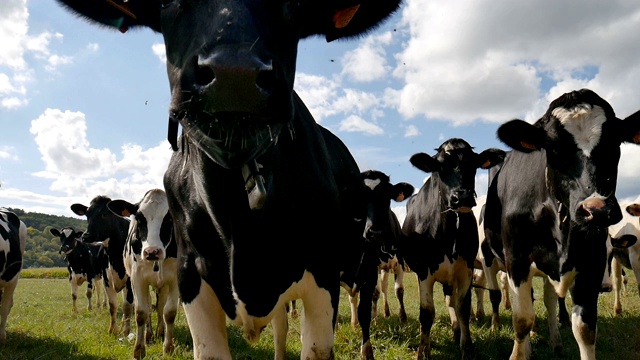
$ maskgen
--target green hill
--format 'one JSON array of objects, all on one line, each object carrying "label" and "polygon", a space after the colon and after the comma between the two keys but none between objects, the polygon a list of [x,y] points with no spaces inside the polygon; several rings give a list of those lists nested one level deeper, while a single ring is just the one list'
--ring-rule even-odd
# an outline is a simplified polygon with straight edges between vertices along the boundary
[{"label": "green hill", "polygon": [[24,222],[28,229],[28,237],[23,260],[24,260],[23,268],[44,267],[66,267],[66,263],[63,255],[59,253],[60,245],[59,238],[53,236],[49,233],[51,228],[61,228],[67,226],[71,226],[75,229],[85,231],[87,226],[87,220],[63,216],[52,215],[32,212],[26,212],[22,209],[6,208],[13,212]]}]

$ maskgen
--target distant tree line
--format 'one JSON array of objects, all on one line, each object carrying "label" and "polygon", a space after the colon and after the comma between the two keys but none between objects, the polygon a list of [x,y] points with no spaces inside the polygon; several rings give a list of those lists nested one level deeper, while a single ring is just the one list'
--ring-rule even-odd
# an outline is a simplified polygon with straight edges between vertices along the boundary
[{"label": "distant tree line", "polygon": [[87,226],[86,220],[63,216],[52,215],[32,212],[26,212],[22,209],[6,208],[13,212],[24,222],[28,229],[28,237],[25,249],[23,268],[54,267],[66,267],[66,263],[64,259],[64,255],[59,253],[60,245],[59,237],[55,237],[50,234],[50,228],[59,228],[70,226],[77,230],[85,231]]}]

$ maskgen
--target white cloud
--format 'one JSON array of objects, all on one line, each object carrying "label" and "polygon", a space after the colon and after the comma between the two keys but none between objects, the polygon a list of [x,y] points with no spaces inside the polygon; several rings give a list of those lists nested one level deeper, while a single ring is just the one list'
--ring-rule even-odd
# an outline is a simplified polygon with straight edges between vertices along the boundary
[{"label": "white cloud", "polygon": [[[640,26],[640,4],[632,1],[612,1],[584,0],[577,6],[571,3],[548,0],[523,2],[483,0],[469,0],[450,2],[429,2],[421,0],[407,0],[402,16],[402,25],[411,36],[405,47],[397,56],[398,65],[393,74],[405,81],[399,101],[399,112],[407,118],[420,116],[462,124],[482,119],[486,121],[503,122],[513,117],[526,115],[532,119],[541,116],[533,107],[542,100],[579,87],[588,86],[614,104],[617,111],[631,112],[640,89],[640,48],[634,35]],[[547,94],[544,85],[556,83]]]},{"label": "white cloud", "polygon": [[410,126],[406,126],[405,130],[404,137],[413,137],[421,135],[421,133],[417,127],[413,125],[408,125]]},{"label": "white cloud", "polygon": [[345,119],[340,123],[339,130],[349,132],[360,132],[364,133],[368,135],[380,135],[384,133],[384,130],[379,126],[370,122],[368,122],[361,118],[355,115],[351,115]]},{"label": "white cloud", "polygon": [[50,190],[68,195],[83,196],[89,199],[98,194],[105,194],[114,198],[124,198],[134,202],[149,189],[157,187],[162,188],[162,177],[167,167],[171,153],[168,143],[164,141],[155,147],[146,150],[135,144],[122,145],[120,157],[106,149],[96,149],[91,147],[86,135],[87,126],[84,114],[80,112],[62,111],[55,109],[47,109],[43,114],[32,122],[30,131],[35,137],[35,141],[41,154],[41,158],[45,165],[45,169],[32,175],[52,180]]},{"label": "white cloud", "polygon": [[166,64],[166,49],[164,44],[162,43],[154,43],[152,46],[152,51],[158,58],[162,63]]},{"label": "white cloud", "polygon": [[368,37],[354,50],[347,52],[342,59],[343,70],[343,74],[352,80],[360,82],[369,82],[382,79],[390,73],[391,69],[387,64],[385,56],[386,52],[384,46],[390,44],[392,39],[391,32],[386,32],[382,34]]}]

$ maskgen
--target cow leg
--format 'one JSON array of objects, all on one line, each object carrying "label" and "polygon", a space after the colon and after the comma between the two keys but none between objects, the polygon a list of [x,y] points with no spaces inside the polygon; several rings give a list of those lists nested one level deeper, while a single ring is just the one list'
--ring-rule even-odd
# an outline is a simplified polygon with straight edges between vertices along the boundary
[{"label": "cow leg", "polygon": [[92,310],[92,304],[93,286],[94,288],[93,279],[91,278],[89,278],[85,295],[86,295],[88,302],[87,308],[89,311]]},{"label": "cow leg", "polygon": [[404,284],[403,286],[404,271],[401,264],[396,264],[394,289],[399,305],[399,319],[402,324],[407,323],[407,316],[404,303]]},{"label": "cow leg", "polygon": [[[169,292],[168,286],[163,287],[163,288],[155,290],[156,296],[156,302],[155,309],[157,316],[157,324],[155,334],[156,339],[164,339],[166,331],[166,321],[164,317],[165,311],[165,306],[168,306],[167,301],[168,301],[166,292]],[[148,322],[152,322],[152,315],[154,307],[152,304]],[[149,327],[147,331],[152,331]]]},{"label": "cow leg", "polygon": [[179,294],[178,293],[178,287],[174,285],[175,286],[165,286],[159,290],[159,295],[157,301],[157,310],[161,316],[159,314],[159,320],[162,319],[157,328],[158,332],[158,338],[163,338],[163,354],[167,355],[173,352],[174,348],[174,327],[175,319],[177,314]]},{"label": "cow leg", "polygon": [[420,306],[419,317],[421,336],[420,344],[418,348],[417,355],[417,360],[430,359],[430,332],[436,315],[433,297],[433,291],[435,280],[430,274],[423,280],[418,279],[418,283],[420,300]]},{"label": "cow leg", "polygon": [[370,336],[370,329],[372,317],[372,304],[374,303],[373,298],[375,295],[375,291],[377,287],[378,273],[378,268],[374,268],[367,271],[367,279],[363,284],[360,291],[360,303],[358,306],[358,318],[360,323],[362,334],[361,353],[361,360],[374,360],[374,356]]},{"label": "cow leg", "polygon": [[[146,355],[146,339],[145,334],[147,323],[149,319],[150,309],[150,305],[149,301],[150,297],[149,290],[149,286],[142,282],[138,283],[138,280],[143,280],[137,277],[134,281],[136,282],[134,301],[135,307],[135,317],[137,328],[136,335],[136,339],[133,352],[133,359],[143,359]],[[134,270],[134,277],[137,275]]]},{"label": "cow leg", "polygon": [[597,330],[597,307],[600,285],[594,286],[588,283],[586,278],[581,274],[577,274],[575,281],[574,286],[571,290],[572,297],[574,304],[571,321],[573,334],[579,347],[581,360],[595,360],[595,345]]},{"label": "cow leg", "polygon": [[190,303],[183,303],[183,307],[193,342],[194,359],[209,359],[232,360],[231,354],[229,349],[226,325],[226,315],[223,310],[218,298],[211,287],[201,278],[198,294]]},{"label": "cow leg", "polygon": [[[390,310],[388,296],[388,283],[390,272],[391,271],[383,269],[381,272],[380,283],[380,292],[382,296],[383,301],[384,313],[384,317],[390,317]],[[374,316],[373,312],[371,316]]]},{"label": "cow leg", "polygon": [[273,331],[274,349],[274,360],[285,360],[286,344],[286,340],[288,329],[288,320],[286,308],[283,306],[281,310],[275,310],[275,314],[271,321]]},{"label": "cow leg", "polygon": [[358,324],[359,324],[357,308],[358,308],[358,300],[359,294],[357,293],[353,295],[349,295],[350,306],[351,318],[351,327],[355,330]]},{"label": "cow leg", "polygon": [[100,308],[101,307],[102,291],[101,286],[102,288],[102,280],[99,278],[94,278],[93,284],[94,284],[94,291],[96,295],[96,308]]},{"label": "cow leg", "polygon": [[566,299],[563,297],[558,297],[558,316],[560,325],[564,327],[568,327],[572,324],[571,323],[570,317],[566,306]]},{"label": "cow leg", "polygon": [[466,268],[466,263],[463,259],[459,259],[454,266],[454,285],[450,294],[448,306],[454,336],[462,353],[462,358],[472,358],[474,353],[473,345],[469,329],[471,308],[471,285],[473,273],[473,268]]},{"label": "cow leg", "polygon": [[620,262],[613,256],[611,263],[611,277],[614,295],[614,315],[616,317],[622,313],[621,297],[622,279],[621,273],[622,271],[622,266]]},{"label": "cow leg", "polygon": [[[486,282],[492,307],[491,330],[493,332],[497,332],[500,326],[500,311],[499,313],[500,306],[503,296],[500,289],[501,289],[500,285],[498,281],[499,265],[496,260],[492,260],[491,266],[487,266],[483,260],[483,271],[485,275]],[[507,290],[508,295],[508,286],[503,286],[502,288]],[[506,299],[509,298],[507,294]]]},{"label": "cow leg", "polygon": [[13,296],[19,277],[19,273],[11,281],[7,282],[3,289],[0,289],[0,343],[5,343],[7,335],[6,332],[6,325],[9,314],[11,309],[13,305]]},{"label": "cow leg", "polygon": [[127,278],[126,282],[126,286],[123,290],[123,296],[124,300],[123,305],[122,328],[122,332],[126,337],[131,331],[131,315],[134,301],[130,278]]},{"label": "cow leg", "polygon": [[533,307],[532,290],[532,285],[531,276],[529,276],[526,281],[521,282],[517,287],[509,277],[509,285],[512,292],[512,318],[515,335],[514,344],[510,360],[514,360],[529,359],[531,355],[530,332],[533,327],[535,316],[535,312]]},{"label": "cow leg", "polygon": [[504,306],[506,310],[510,310],[511,308],[510,294],[509,291],[508,276],[506,272],[500,271],[499,274],[499,286],[501,290],[502,298],[504,302]]},{"label": "cow leg", "polygon": [[334,359],[334,351],[333,347],[334,339],[334,326],[337,315],[339,295],[340,290],[339,285],[339,278],[335,278],[335,286],[328,289],[319,287],[313,278],[311,278],[303,298],[304,325],[301,330],[302,344],[301,359],[308,360],[330,360]]},{"label": "cow leg", "polygon": [[70,278],[71,295],[72,299],[72,310],[75,314],[76,313],[78,312],[77,307],[77,296],[79,284],[78,283],[78,278],[76,275],[72,275]]},{"label": "cow leg", "polygon": [[473,307],[471,309],[471,318],[477,321],[485,317],[484,303],[484,299],[486,283],[486,277],[484,271],[477,269],[474,270],[473,284],[476,285],[473,290],[476,296],[476,310],[474,314]]},{"label": "cow leg", "polygon": [[[549,337],[549,345],[552,350],[557,353],[560,353],[562,349],[562,343],[558,327],[558,318],[556,310],[559,304],[559,298],[553,286],[548,278],[544,278],[544,303],[547,310],[548,317]],[[566,312],[566,307],[563,302],[562,304],[565,308]]]},{"label": "cow leg", "polygon": [[109,333],[116,335],[118,334],[117,326],[116,325],[116,321],[118,302],[117,294],[115,290],[112,286],[107,286],[105,290],[106,290],[106,295],[108,298],[109,305],[110,319]]}]

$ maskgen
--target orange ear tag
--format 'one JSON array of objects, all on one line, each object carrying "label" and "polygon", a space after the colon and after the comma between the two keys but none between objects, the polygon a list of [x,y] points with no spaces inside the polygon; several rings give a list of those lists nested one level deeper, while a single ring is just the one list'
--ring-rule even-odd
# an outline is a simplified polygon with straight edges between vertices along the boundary
[{"label": "orange ear tag", "polygon": [[486,169],[490,167],[491,163],[488,159],[487,161],[484,161],[486,162],[482,164],[481,167],[482,169]]},{"label": "orange ear tag", "polygon": [[397,196],[396,201],[399,202],[400,202],[404,200],[404,193],[402,192]]},{"label": "orange ear tag", "polygon": [[337,10],[333,16],[333,20],[335,28],[341,29],[346,27],[352,19],[359,8],[360,4],[341,10]]},{"label": "orange ear tag", "polygon": [[524,148],[531,150],[537,150],[537,148],[533,145],[525,141],[520,141],[520,145]]},{"label": "orange ear tag", "polygon": [[640,131],[638,132],[637,132],[633,138],[633,142],[636,144],[639,144],[640,142]]}]

